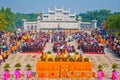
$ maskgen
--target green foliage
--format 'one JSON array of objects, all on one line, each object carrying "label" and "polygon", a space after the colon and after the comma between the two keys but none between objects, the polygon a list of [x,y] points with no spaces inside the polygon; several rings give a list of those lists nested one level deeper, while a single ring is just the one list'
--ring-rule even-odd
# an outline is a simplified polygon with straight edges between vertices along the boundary
[{"label": "green foliage", "polygon": [[16,63],[15,66],[17,68],[21,67],[21,64],[20,63]]},{"label": "green foliage", "polygon": [[99,66],[98,64],[98,69],[101,70],[102,70],[103,66],[100,64]]},{"label": "green foliage", "polygon": [[[0,30],[3,31],[9,31],[10,29],[11,28],[13,28],[11,30],[13,31],[15,29],[14,24],[14,16],[15,16],[13,12],[12,12],[10,8],[8,8],[4,9],[3,6],[0,10]],[[10,26],[11,26],[11,27],[10,27]]]},{"label": "green foliage", "polygon": [[26,65],[27,68],[31,68],[31,65],[29,64]]},{"label": "green foliage", "polygon": [[4,68],[7,69],[5,68],[10,68],[10,64],[5,64]]},{"label": "green foliage", "polygon": [[[23,26],[22,25],[22,21],[20,20],[25,19],[29,21],[35,21],[37,17],[39,14],[32,13],[30,14],[17,13],[15,15],[15,20],[14,18],[15,24],[17,27]],[[41,14],[40,13],[40,15],[41,15]]]},{"label": "green foliage", "polygon": [[111,10],[102,9],[98,10],[88,11],[85,13],[81,13],[77,16],[81,16],[83,20],[81,21],[85,21],[90,22],[92,20],[96,19],[97,21],[97,26],[101,27],[103,22],[104,22],[104,19],[105,21],[110,14],[111,16],[111,11],[109,11]]},{"label": "green foliage", "polygon": [[114,70],[118,68],[118,65],[116,63],[112,65],[112,67]]},{"label": "green foliage", "polygon": [[31,70],[31,66],[32,65],[28,64],[26,66],[27,69]]},{"label": "green foliage", "polygon": [[106,29],[109,30],[114,30],[120,33],[120,14],[118,13],[119,14],[114,14],[108,17],[106,23]]},{"label": "green foliage", "polygon": [[0,13],[0,30],[3,31],[7,24],[8,24],[5,18],[5,16],[1,11]]}]

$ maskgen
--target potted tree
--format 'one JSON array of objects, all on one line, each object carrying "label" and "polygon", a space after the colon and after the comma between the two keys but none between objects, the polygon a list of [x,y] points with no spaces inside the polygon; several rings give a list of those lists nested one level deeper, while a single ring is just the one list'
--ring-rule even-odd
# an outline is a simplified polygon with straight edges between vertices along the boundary
[{"label": "potted tree", "polygon": [[21,65],[20,63],[16,63],[15,65],[16,69],[14,73],[15,73],[16,80],[17,79],[21,78],[21,73],[20,69]]},{"label": "potted tree", "polygon": [[118,66],[115,62],[112,66],[113,69],[112,74],[112,78],[113,80],[117,80],[118,76],[118,74],[116,70],[118,67]]},{"label": "potted tree", "polygon": [[10,79],[10,75],[9,71],[10,65],[9,64],[5,64],[4,69],[4,80],[8,80],[9,77]]},{"label": "potted tree", "polygon": [[32,66],[29,64],[27,64],[26,67],[27,69],[26,74],[27,78],[32,78],[32,74],[31,69]]},{"label": "potted tree", "polygon": [[100,63],[100,65],[98,65],[98,70],[97,77],[98,75],[98,80],[102,80],[103,76],[104,78],[104,73],[102,69],[103,69],[103,67]]}]

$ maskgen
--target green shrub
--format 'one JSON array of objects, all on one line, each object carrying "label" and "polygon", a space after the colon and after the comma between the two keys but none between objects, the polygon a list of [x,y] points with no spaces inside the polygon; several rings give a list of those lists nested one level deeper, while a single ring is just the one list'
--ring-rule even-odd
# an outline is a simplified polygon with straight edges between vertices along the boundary
[{"label": "green shrub", "polygon": [[115,71],[118,67],[118,66],[115,62],[112,66],[112,67]]},{"label": "green shrub", "polygon": [[98,64],[98,69],[101,70],[102,70],[103,66],[100,64],[99,66]]}]

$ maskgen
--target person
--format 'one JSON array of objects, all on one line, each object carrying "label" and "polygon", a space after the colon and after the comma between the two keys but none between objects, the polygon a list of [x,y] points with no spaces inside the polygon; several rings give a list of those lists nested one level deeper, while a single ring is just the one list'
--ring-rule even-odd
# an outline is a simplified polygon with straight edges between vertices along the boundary
[{"label": "person", "polygon": [[118,73],[115,71],[113,71],[112,74],[112,80],[119,80],[117,79],[118,77]]},{"label": "person", "polygon": [[0,55],[0,65],[1,65],[3,58],[1,54]]},{"label": "person", "polygon": [[98,76],[98,80],[103,80],[104,74],[105,73],[101,70],[99,70],[97,74]]}]

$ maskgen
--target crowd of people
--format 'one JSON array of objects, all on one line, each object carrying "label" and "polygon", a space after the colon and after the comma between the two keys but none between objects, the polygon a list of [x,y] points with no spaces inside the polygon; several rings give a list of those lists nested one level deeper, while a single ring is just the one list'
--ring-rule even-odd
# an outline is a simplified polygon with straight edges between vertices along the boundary
[{"label": "crowd of people", "polygon": [[75,46],[68,44],[67,38],[69,37],[63,32],[56,32],[58,33],[54,33],[52,36],[52,42],[54,43],[53,50],[55,53],[61,53],[63,51],[61,50],[66,50],[70,53],[75,52],[76,51]]},{"label": "crowd of people", "polygon": [[93,33],[91,35],[100,43],[104,44],[106,47],[112,49],[110,50],[114,50],[112,51],[119,56],[120,56],[120,36],[118,35],[116,36],[115,34],[117,33],[113,32],[108,31],[110,32],[105,31],[107,32],[100,32],[96,30],[91,32]]},{"label": "crowd of people", "polygon": [[82,50],[84,53],[87,52],[93,52],[100,53],[104,53],[104,46],[99,43],[94,37],[89,34],[85,32],[77,32],[79,33],[74,33],[72,36],[74,40],[75,38],[78,42],[78,47],[77,48]]},{"label": "crowd of people", "polygon": [[34,31],[30,30],[32,31],[22,31],[18,30],[20,31],[16,31],[12,33],[8,32],[9,33],[1,32],[0,33],[0,66],[2,62],[6,62],[5,61],[11,53],[13,54],[19,52],[33,52],[37,51],[42,52],[42,49],[43,51],[46,44],[47,41],[48,43],[50,39],[50,35],[44,32],[40,32]]},{"label": "crowd of people", "polygon": [[85,32],[78,32],[71,34],[70,33],[71,38],[69,38],[67,34],[63,32],[57,32],[51,33],[51,34],[39,31],[21,31],[19,30],[12,33],[8,32],[9,33],[4,32],[0,32],[0,66],[2,62],[6,62],[4,61],[10,56],[8,55],[13,54],[19,52],[41,52],[43,51],[45,47],[47,42],[50,42],[54,44],[53,47],[53,52],[56,53],[61,54],[64,49],[65,52],[65,50],[69,53],[77,52],[76,51],[75,46],[73,45],[68,44],[70,41],[77,40],[78,46],[77,48],[82,50],[84,52],[89,52],[104,53],[104,48],[107,47],[111,49],[119,56],[120,56],[120,37],[118,36],[114,36],[113,34],[109,33],[103,34],[105,33],[101,33],[97,30],[92,31],[91,34],[89,34]]}]

